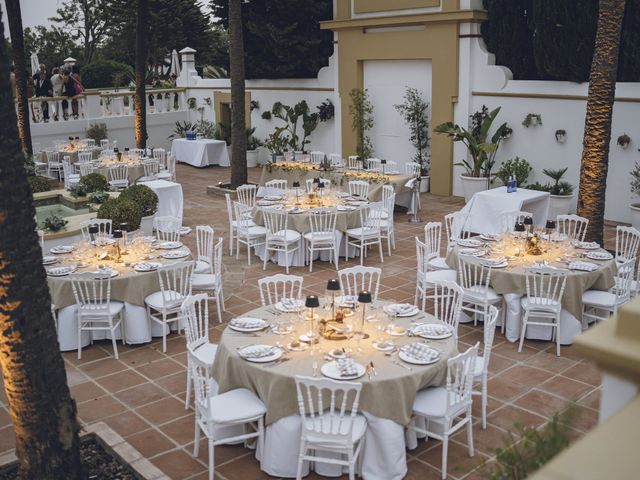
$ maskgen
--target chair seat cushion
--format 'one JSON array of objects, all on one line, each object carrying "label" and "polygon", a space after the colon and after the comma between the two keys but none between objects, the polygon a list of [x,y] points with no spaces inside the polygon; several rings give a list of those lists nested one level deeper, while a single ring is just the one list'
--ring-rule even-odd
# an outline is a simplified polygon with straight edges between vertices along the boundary
[{"label": "chair seat cushion", "polygon": [[198,260],[195,265],[194,272],[197,273],[206,273],[211,271],[211,265],[208,263],[202,260]]},{"label": "chair seat cushion", "polygon": [[484,367],[484,357],[482,356],[477,356],[474,367],[474,371],[473,375],[475,379],[477,379],[482,376]]},{"label": "chair seat cushion", "polygon": [[436,257],[429,261],[429,267],[435,270],[446,270],[452,268],[447,265],[446,260],[444,257]]},{"label": "chair seat cushion", "polygon": [[190,350],[190,353],[202,364],[212,366],[214,361],[215,356],[217,351],[218,345],[213,343],[204,343],[194,350]]},{"label": "chair seat cushion", "polygon": [[447,270],[439,270],[426,272],[423,278],[426,284],[433,284],[437,281],[456,281],[457,277],[457,272],[451,268]]},{"label": "chair seat cushion", "polygon": [[160,172],[156,174],[156,178],[159,179],[165,179],[172,178],[172,174],[170,172],[166,171],[160,171]]},{"label": "chair seat cushion", "polygon": [[445,415],[447,408],[447,392],[446,388],[440,387],[432,387],[419,391],[416,396],[413,406],[413,412],[418,415],[428,417],[442,417]]},{"label": "chair seat cushion", "polygon": [[375,228],[369,227],[359,227],[355,228],[349,229],[346,232],[348,236],[353,237],[376,237],[380,235],[380,230]]},{"label": "chair seat cushion", "polygon": [[582,303],[584,304],[598,307],[613,308],[616,304],[617,299],[615,294],[609,292],[597,290],[588,290],[582,294]]},{"label": "chair seat cushion", "polygon": [[[113,300],[109,300],[109,313],[113,316],[118,314],[124,307],[124,302]],[[90,307],[82,307],[80,312],[84,315],[91,315],[93,309]],[[52,308],[56,308],[53,305]]]},{"label": "chair seat cushion", "polygon": [[243,388],[239,388],[214,396],[210,397],[209,401],[211,416],[212,420],[217,423],[238,423],[244,420],[257,417],[266,413],[266,407],[262,401],[253,393],[247,389]]},{"label": "chair seat cushion", "polygon": [[313,241],[316,243],[331,243],[335,241],[335,234],[328,232],[308,232],[303,235],[305,239],[309,241]]},{"label": "chair seat cushion", "polygon": [[523,309],[527,310],[531,310],[551,312],[558,312],[561,308],[561,304],[556,301],[549,301],[548,299],[542,298],[534,297],[530,299],[525,296],[521,298],[521,305]]},{"label": "chair seat cushion", "polygon": [[215,275],[211,274],[192,274],[192,286],[194,289],[203,288],[215,288],[217,284],[217,280]]},{"label": "chair seat cushion", "polygon": [[153,293],[149,295],[145,298],[145,304],[157,310],[164,308],[172,308],[179,307],[184,299],[182,295],[177,292],[169,290],[166,290],[165,293],[166,297],[174,299],[169,303],[165,304],[163,301],[163,293],[160,291]]},{"label": "chair seat cushion", "polygon": [[464,288],[463,302],[471,302],[484,301],[485,295],[488,302],[491,303],[498,301],[502,298],[492,287],[487,287],[479,285],[469,288]]},{"label": "chair seat cushion", "polygon": [[[353,423],[352,436],[352,440],[354,443],[360,440],[366,432],[367,424],[366,418],[361,414],[356,414]],[[316,445],[321,444],[330,445],[331,443],[330,439],[323,435],[314,434],[313,432],[307,432],[307,441]],[[341,426],[342,434],[347,432],[347,422],[343,422]],[[321,423],[326,414],[316,417],[316,422]],[[312,422],[311,418],[306,418],[303,422]],[[345,412],[345,417],[351,413]],[[326,420],[328,425],[329,421],[330,420]]]},{"label": "chair seat cushion", "polygon": [[268,239],[271,241],[283,241],[289,243],[294,242],[300,240],[301,236],[299,232],[292,230],[289,229],[285,230],[281,230],[277,232],[272,235],[268,235]]},{"label": "chair seat cushion", "polygon": [[265,227],[253,224],[249,226],[246,230],[246,232],[242,232],[242,228],[240,233],[244,233],[248,234],[248,236],[252,237],[256,237],[265,236],[267,232]]}]

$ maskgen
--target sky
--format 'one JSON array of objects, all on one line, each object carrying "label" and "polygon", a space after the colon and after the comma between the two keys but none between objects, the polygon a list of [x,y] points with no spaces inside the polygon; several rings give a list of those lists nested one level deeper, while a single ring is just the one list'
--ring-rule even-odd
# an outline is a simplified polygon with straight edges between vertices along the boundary
[{"label": "sky", "polygon": [[[23,25],[23,28],[29,27],[33,27],[37,25],[50,25],[48,18],[54,16],[58,5],[62,3],[62,0],[20,0]],[[4,25],[5,33],[5,37],[9,36],[8,26],[6,22],[6,9],[4,0],[2,2],[2,18]]]}]

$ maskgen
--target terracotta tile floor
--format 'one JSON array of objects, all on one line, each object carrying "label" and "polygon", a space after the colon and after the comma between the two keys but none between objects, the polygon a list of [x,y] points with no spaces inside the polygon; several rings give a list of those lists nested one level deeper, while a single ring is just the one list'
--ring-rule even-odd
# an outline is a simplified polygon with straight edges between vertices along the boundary
[{"label": "terracotta tile floor", "polygon": [[[193,410],[184,410],[186,371],[185,338],[181,335],[172,334],[169,339],[167,353],[162,353],[159,339],[142,346],[120,346],[120,360],[114,360],[110,343],[97,343],[84,350],[82,360],[77,360],[75,352],[64,353],[69,385],[78,405],[78,414],[83,425],[103,420],[173,479],[206,479],[206,444],[201,445],[199,458],[193,459]],[[576,400],[581,407],[575,425],[577,438],[596,424],[600,393],[600,375],[596,368],[576,355],[572,347],[562,347],[562,358],[555,357],[553,344],[528,340],[521,355],[498,331],[490,367],[488,428],[484,431],[478,423],[479,403],[474,404],[476,457],[467,456],[463,435],[456,435],[451,441],[449,460],[449,477],[455,479],[486,478],[495,450],[516,422],[539,427],[570,400]],[[202,170],[179,164],[177,174],[185,195],[184,224],[194,227],[199,224],[213,224],[217,236],[223,236],[227,247],[228,222],[224,198],[206,194],[206,187],[228,179],[229,170],[215,167]],[[410,225],[405,214],[396,214],[396,251],[381,264],[374,254],[365,263],[383,267],[381,298],[404,302],[413,302],[415,283],[415,236],[421,236],[423,225]],[[248,268],[244,251],[239,260],[224,255],[224,284],[227,311],[223,314],[225,322],[236,315],[258,306],[257,278],[284,270],[271,263],[263,273],[257,260]],[[223,446],[216,449],[218,479],[244,480],[270,477],[260,472],[252,451],[236,446]],[[434,439],[407,453],[409,472],[407,478],[439,479],[441,444]],[[424,195],[422,199],[422,219],[442,221],[443,215],[463,206],[462,198]],[[291,273],[304,275],[306,293],[322,293],[327,279],[334,276],[334,270],[327,263],[317,262],[311,275],[304,268],[292,268]],[[15,448],[4,393],[0,391],[0,454]],[[480,338],[480,327],[460,325],[460,348],[473,344]],[[211,339],[217,342],[224,325],[215,323],[216,314],[212,313]],[[607,246],[615,237],[615,230],[607,226]],[[195,248],[193,233],[183,238],[190,247]],[[257,181],[260,173],[258,169],[251,169],[250,180]],[[341,261],[341,268],[357,263]]]}]

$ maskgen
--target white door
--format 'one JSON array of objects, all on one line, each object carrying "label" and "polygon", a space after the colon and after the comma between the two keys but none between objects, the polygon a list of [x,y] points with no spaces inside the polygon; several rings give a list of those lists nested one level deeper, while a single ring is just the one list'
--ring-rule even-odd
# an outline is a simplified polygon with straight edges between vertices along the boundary
[{"label": "white door", "polygon": [[364,88],[367,89],[374,109],[374,126],[369,134],[372,140],[374,152],[373,157],[384,159],[397,162],[399,170],[404,174],[404,164],[412,160],[416,152],[410,141],[410,132],[408,126],[393,106],[403,103],[403,97],[407,87],[416,88],[429,103],[429,118],[431,110],[432,82],[432,65],[430,60],[377,60],[364,62]]}]

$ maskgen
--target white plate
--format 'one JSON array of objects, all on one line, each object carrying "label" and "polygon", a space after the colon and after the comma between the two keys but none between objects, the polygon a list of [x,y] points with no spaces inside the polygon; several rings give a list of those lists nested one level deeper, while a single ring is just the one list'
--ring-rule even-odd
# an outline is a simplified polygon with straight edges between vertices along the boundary
[{"label": "white plate", "polygon": [[356,207],[351,206],[347,205],[339,205],[337,208],[338,211],[352,211],[356,210]]},{"label": "white plate", "polygon": [[61,246],[56,246],[50,249],[50,253],[57,254],[66,254],[72,252],[75,248],[74,246],[66,245],[59,245]]},{"label": "white plate", "polygon": [[269,206],[274,204],[275,202],[267,200],[258,200],[257,202],[256,200],[256,205],[261,206]]},{"label": "white plate", "polygon": [[101,274],[105,275],[105,278],[108,274],[111,278],[118,276],[119,274],[120,273],[116,270],[112,269],[105,269],[101,270],[96,270],[91,272],[91,273],[96,274]]},{"label": "white plate", "polygon": [[[238,354],[245,360],[254,363],[268,363],[276,360],[280,358],[283,354],[282,349],[274,347],[270,345],[251,345],[239,350],[238,349]],[[273,354],[260,357],[246,357],[243,355],[257,348],[273,348]]]},{"label": "white plate", "polygon": [[47,274],[50,276],[55,277],[59,277],[68,275],[76,271],[76,267],[74,266],[65,266],[63,267],[55,267],[47,269]]},{"label": "white plate", "polygon": [[481,234],[480,237],[482,239],[486,241],[497,241],[497,236]]},{"label": "white plate", "polygon": [[189,256],[189,252],[185,250],[171,250],[173,251],[168,251],[162,254],[161,256],[166,259],[176,259],[183,258]]},{"label": "white plate", "polygon": [[276,196],[264,196],[263,199],[267,201],[278,201],[282,199],[282,196],[280,195]]},{"label": "white plate", "polygon": [[253,332],[262,330],[266,327],[267,323],[263,320],[261,319],[257,319],[249,317],[242,317],[241,319],[245,318],[249,319],[250,318],[253,320],[260,320],[261,324],[261,326],[251,327],[242,327],[233,325],[230,321],[229,325],[229,328],[236,331],[241,332]]},{"label": "white plate", "polygon": [[348,355],[342,349],[336,348],[337,349],[330,350],[327,354],[333,358],[337,359],[342,358],[346,358]]},{"label": "white plate", "polygon": [[484,244],[481,241],[473,239],[462,239],[457,241],[457,245],[461,246],[462,247],[480,247]]},{"label": "white plate", "polygon": [[357,370],[356,374],[352,376],[342,376],[338,367],[337,362],[329,362],[322,365],[320,370],[323,375],[329,378],[336,380],[351,380],[356,379],[361,377],[365,375],[366,370],[364,366],[358,363],[354,363]]},{"label": "white plate", "polygon": [[[425,332],[421,332],[418,325],[413,330],[416,335],[426,339],[439,340],[448,338],[452,336],[453,335],[453,331],[449,328],[449,332],[447,333],[442,334],[438,335],[434,334],[432,335]],[[418,330],[417,332],[415,331]]]},{"label": "white plate", "polygon": [[480,257],[484,256],[487,252],[485,250],[481,250],[474,248],[463,248],[458,251],[459,255],[467,256]]},{"label": "white plate", "polygon": [[358,304],[357,300],[358,296],[351,296],[345,295],[347,296],[339,296],[335,299],[338,306],[343,307],[350,308],[354,308]]},{"label": "white plate", "polygon": [[186,235],[192,232],[192,228],[190,227],[184,226],[186,227],[181,227],[179,231],[180,235]]},{"label": "white plate", "polygon": [[597,270],[599,268],[598,265],[588,262],[584,262],[579,261],[575,262],[571,262],[568,266],[569,269],[575,271],[582,271],[589,272]]},{"label": "white plate", "polygon": [[58,260],[58,258],[54,256],[44,256],[43,259],[43,265],[50,265],[56,263]]},{"label": "white plate", "polygon": [[612,256],[609,252],[603,251],[590,251],[585,254],[585,258],[586,257],[593,260],[609,260],[613,259],[613,254]]},{"label": "white plate", "polygon": [[394,314],[398,317],[408,317],[413,316],[419,313],[420,309],[414,305],[411,310],[403,311],[402,313],[398,312],[396,307],[401,304],[391,304],[383,307],[384,311],[389,314]]},{"label": "white plate", "polygon": [[400,173],[400,171],[396,170],[386,170],[385,168],[385,174],[388,175],[399,175]]},{"label": "white plate", "polygon": [[162,265],[161,263],[157,262],[144,262],[137,264],[134,268],[135,271],[140,272],[149,272],[154,271],[161,267]]},{"label": "white plate", "polygon": [[421,361],[416,359],[412,356],[408,355],[401,350],[400,350],[398,354],[398,357],[405,362],[417,365],[427,365],[431,364],[436,363],[441,359],[440,355],[434,359]]},{"label": "white plate", "polygon": [[179,248],[183,246],[183,243],[179,241],[168,241],[166,242],[160,242],[157,246],[158,249],[171,250]]},{"label": "white plate", "polygon": [[386,333],[392,336],[402,336],[406,334],[407,333],[407,329],[403,327],[396,325],[391,328],[391,326],[387,327],[385,330]]},{"label": "white plate", "polygon": [[376,350],[384,352],[388,352],[393,350],[396,346],[392,343],[388,342],[378,342],[374,341],[373,343],[372,341],[372,347]]},{"label": "white plate", "polygon": [[596,250],[600,248],[600,245],[596,242],[576,242],[575,246],[579,249],[588,250]]},{"label": "white plate", "polygon": [[488,262],[482,262],[483,264],[484,265],[491,268],[504,268],[508,266],[508,262],[506,259],[503,261],[498,263]]},{"label": "white plate", "polygon": [[276,303],[274,306],[278,311],[285,313],[294,313],[302,311],[305,308],[304,303],[302,300],[296,300],[296,306],[290,307],[285,307],[282,302],[282,301]]}]

